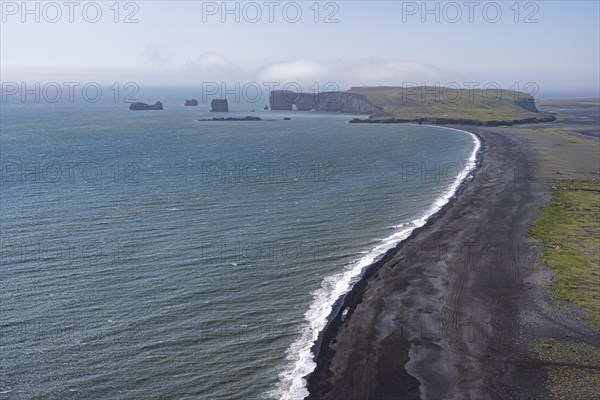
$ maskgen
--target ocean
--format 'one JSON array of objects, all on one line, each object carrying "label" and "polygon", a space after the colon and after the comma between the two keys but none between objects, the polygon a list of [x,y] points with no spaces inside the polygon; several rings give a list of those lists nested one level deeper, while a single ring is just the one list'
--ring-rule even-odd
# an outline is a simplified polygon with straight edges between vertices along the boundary
[{"label": "ocean", "polygon": [[164,111],[129,111],[123,102],[43,102],[3,100],[0,121],[0,229],[1,245],[0,296],[0,399],[302,399],[306,394],[303,377],[314,369],[312,345],[326,324],[334,303],[358,280],[363,269],[408,235],[447,202],[474,164],[478,141],[466,132],[436,127],[392,124],[348,124],[356,116],[328,113],[262,110],[264,104],[230,104],[232,117],[259,116],[263,121],[198,122],[202,118],[221,116],[208,112],[208,106],[184,107],[182,102],[193,95],[174,89],[162,97],[148,98],[146,102],[163,101]]}]

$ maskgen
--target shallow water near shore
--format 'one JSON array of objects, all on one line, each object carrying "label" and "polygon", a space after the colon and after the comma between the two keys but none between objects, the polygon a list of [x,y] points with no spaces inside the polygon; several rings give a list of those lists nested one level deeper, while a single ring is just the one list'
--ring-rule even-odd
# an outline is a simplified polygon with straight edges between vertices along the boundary
[{"label": "shallow water near shore", "polygon": [[[377,126],[347,123],[353,116],[335,114],[253,111],[265,121],[239,122],[197,122],[214,114],[167,101],[163,112],[130,112],[121,104],[3,104],[0,138],[2,169],[0,208],[2,247],[2,274],[0,278],[2,398],[73,398],[122,399],[160,397],[228,399],[303,398],[303,377],[314,366],[310,349],[338,297],[350,288],[362,269],[402,239],[449,199],[463,171],[472,163],[476,144],[470,134],[454,130],[412,125]],[[244,117],[251,110],[242,106],[227,116]]]}]

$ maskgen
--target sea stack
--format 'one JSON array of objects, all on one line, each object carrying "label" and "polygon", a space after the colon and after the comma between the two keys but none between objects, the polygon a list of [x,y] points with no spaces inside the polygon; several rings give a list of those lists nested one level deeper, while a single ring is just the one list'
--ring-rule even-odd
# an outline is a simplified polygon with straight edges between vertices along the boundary
[{"label": "sea stack", "polygon": [[141,102],[130,103],[129,110],[163,110],[163,106],[161,102],[157,101],[154,105],[151,105]]},{"label": "sea stack", "polygon": [[211,103],[211,112],[228,112],[228,104],[227,99],[213,99]]},{"label": "sea stack", "polygon": [[198,106],[198,100],[196,99],[188,99],[190,100],[185,100],[185,102],[184,106]]}]

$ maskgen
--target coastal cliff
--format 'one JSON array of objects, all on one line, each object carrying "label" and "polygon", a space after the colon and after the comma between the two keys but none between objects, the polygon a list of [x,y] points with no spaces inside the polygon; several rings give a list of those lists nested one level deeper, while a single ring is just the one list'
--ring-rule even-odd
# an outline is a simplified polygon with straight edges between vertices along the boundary
[{"label": "coastal cliff", "polygon": [[322,111],[339,112],[355,114],[371,114],[383,111],[383,108],[370,102],[365,95],[347,92],[324,92],[316,94],[314,93],[298,93],[291,91],[277,90],[271,92],[269,100],[270,104],[272,110],[292,110],[294,106],[300,111],[309,111],[313,110]]},{"label": "coastal cliff", "polygon": [[515,100],[514,103],[526,110],[530,112],[539,113],[539,111],[536,106],[535,103],[535,99],[532,97],[526,97],[522,99]]}]

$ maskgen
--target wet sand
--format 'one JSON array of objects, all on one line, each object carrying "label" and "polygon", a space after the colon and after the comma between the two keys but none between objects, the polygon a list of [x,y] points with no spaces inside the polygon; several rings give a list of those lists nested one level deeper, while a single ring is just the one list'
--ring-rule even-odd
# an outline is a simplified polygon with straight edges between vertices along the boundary
[{"label": "wet sand", "polygon": [[[461,127],[478,135],[482,141],[479,164],[472,181],[462,187],[458,195],[422,228],[414,231],[410,238],[390,251],[378,262],[369,267],[362,279],[345,298],[340,310],[323,333],[319,345],[316,371],[308,378],[309,399],[436,399],[549,399],[546,367],[561,364],[560,360],[542,361],[534,349],[535,343],[543,339],[567,340],[600,347],[600,336],[585,323],[576,319],[578,310],[558,308],[546,286],[551,285],[551,273],[540,261],[535,245],[525,238],[528,229],[549,197],[548,181],[540,172],[539,156],[519,129]],[[576,370],[584,365],[569,365]]]}]

